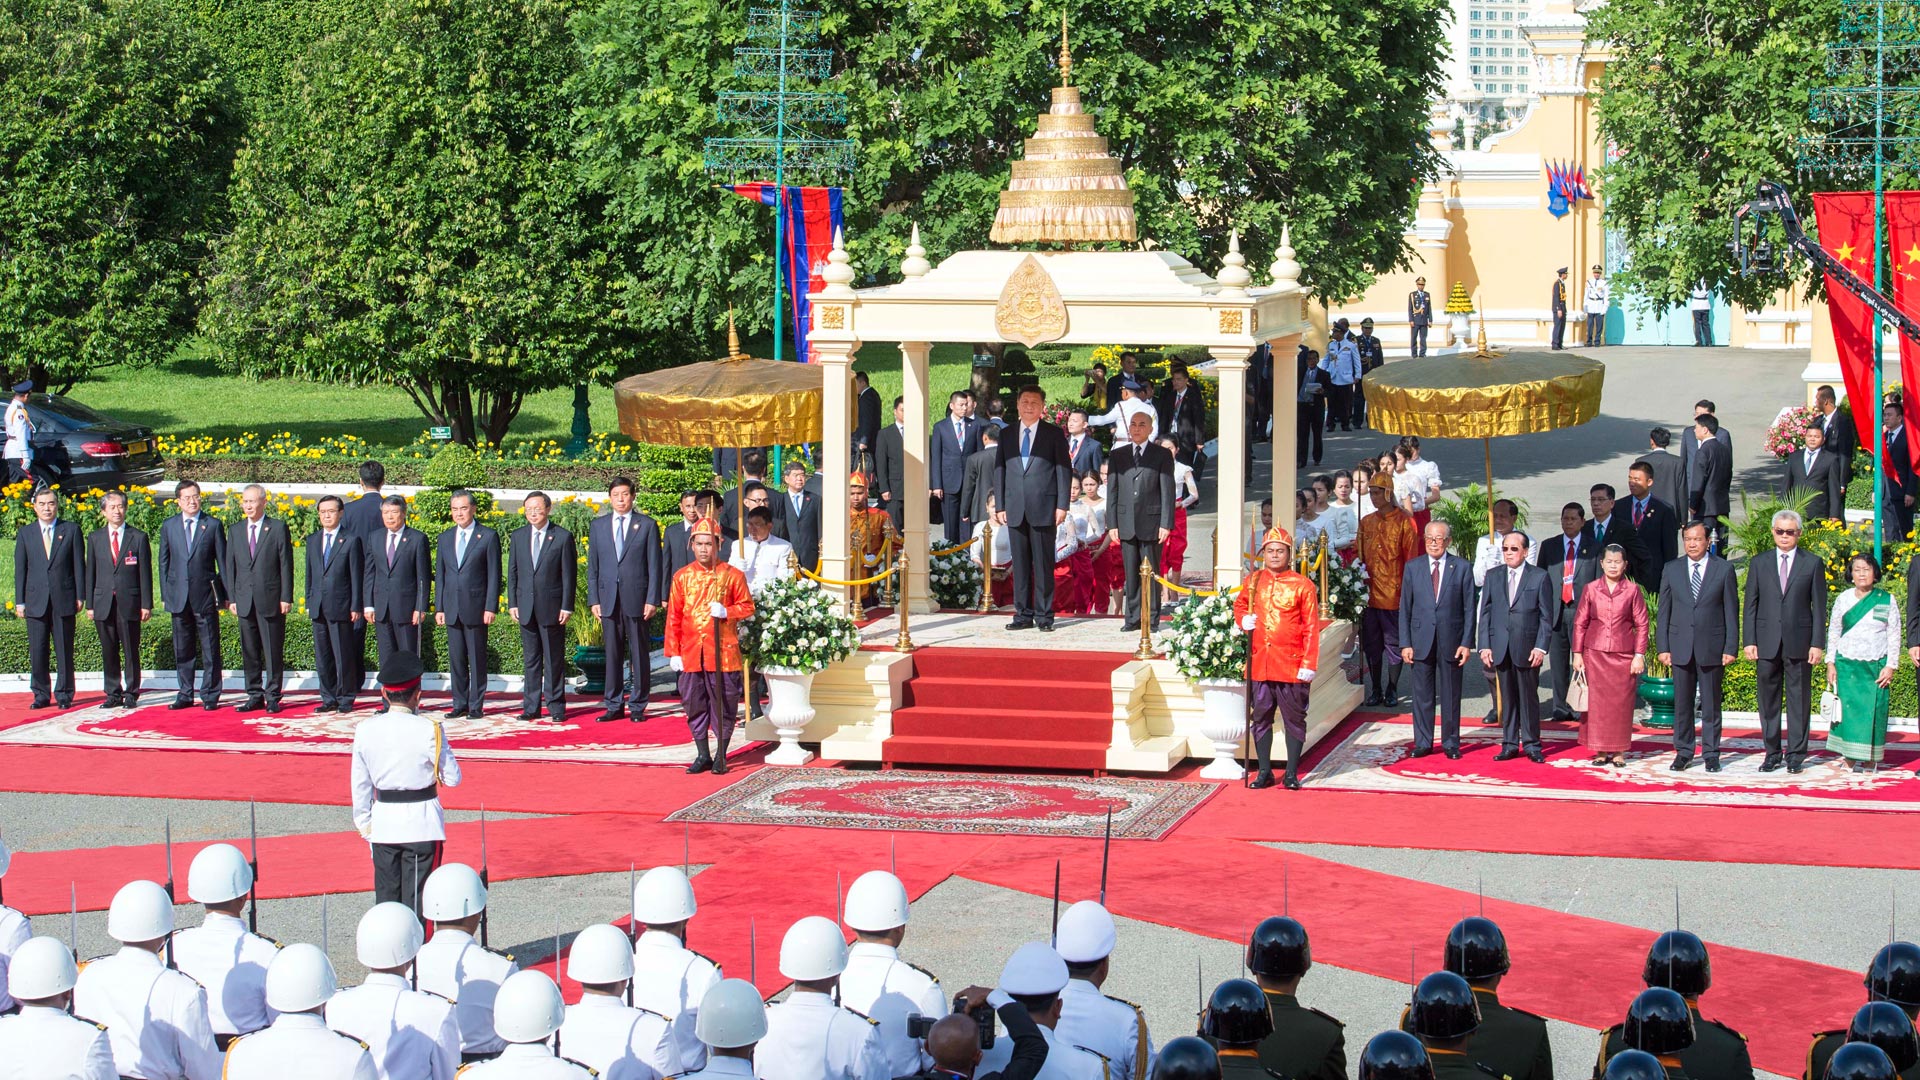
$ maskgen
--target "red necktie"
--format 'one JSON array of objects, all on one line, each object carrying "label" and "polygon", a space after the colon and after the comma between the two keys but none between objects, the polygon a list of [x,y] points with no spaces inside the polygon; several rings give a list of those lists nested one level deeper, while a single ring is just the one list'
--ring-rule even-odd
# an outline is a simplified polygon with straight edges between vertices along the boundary
[{"label": "red necktie", "polygon": [[1567,545],[1567,552],[1563,568],[1563,582],[1562,599],[1563,603],[1572,603],[1574,598],[1573,593],[1573,582],[1575,571],[1575,557],[1578,549],[1572,545],[1572,541],[1565,541]]},{"label": "red necktie", "polygon": [[1644,503],[1636,502],[1633,517],[1634,523],[1637,529],[1642,524],[1645,511]]},{"label": "red necktie", "polygon": [[110,532],[110,550],[113,562],[117,565],[119,556],[118,535],[117,529]]},{"label": "red necktie", "polygon": [[1432,560],[1432,565],[1431,572],[1433,592],[1436,601],[1440,599],[1441,577],[1440,561],[1436,560]]}]

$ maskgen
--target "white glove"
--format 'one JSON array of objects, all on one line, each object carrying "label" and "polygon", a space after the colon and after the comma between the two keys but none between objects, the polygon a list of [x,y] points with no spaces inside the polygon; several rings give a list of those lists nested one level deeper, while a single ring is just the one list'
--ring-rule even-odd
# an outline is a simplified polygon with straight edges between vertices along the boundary
[{"label": "white glove", "polygon": [[677,656],[669,657],[669,664],[671,669],[675,672],[681,672],[685,671],[683,658]]},{"label": "white glove", "polygon": [[710,604],[710,613],[713,618],[719,619],[723,619],[727,617],[727,610],[725,604],[715,601]]},{"label": "white glove", "polygon": [[1243,616],[1240,621],[1240,626],[1243,631],[1251,631],[1257,626],[1257,615],[1249,613]]},{"label": "white glove", "polygon": [[1298,671],[1296,677],[1299,682],[1309,682],[1314,678],[1316,673],[1314,668],[1302,667]]}]

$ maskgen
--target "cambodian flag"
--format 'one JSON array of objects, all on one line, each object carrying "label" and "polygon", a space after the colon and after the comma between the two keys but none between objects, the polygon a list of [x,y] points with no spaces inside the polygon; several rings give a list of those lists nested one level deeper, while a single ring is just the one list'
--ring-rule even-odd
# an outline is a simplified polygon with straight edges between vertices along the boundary
[{"label": "cambodian flag", "polygon": [[1571,178],[1572,190],[1572,198],[1577,199],[1592,200],[1593,196],[1586,182],[1583,165],[1576,165]]},{"label": "cambodian flag", "polygon": [[1569,211],[1569,201],[1566,188],[1566,177],[1561,167],[1553,162],[1549,161],[1544,164],[1548,175],[1548,210],[1556,218],[1564,217]]},{"label": "cambodian flag", "polygon": [[[785,200],[786,220],[784,226],[786,263],[784,273],[791,301],[793,337],[797,345],[797,358],[802,362],[811,362],[807,339],[811,315],[806,295],[823,287],[820,272],[826,264],[836,230],[844,228],[843,189],[836,187],[809,187],[787,186]],[[739,196],[773,207],[779,202],[777,186],[767,182],[732,185],[731,190]]]}]

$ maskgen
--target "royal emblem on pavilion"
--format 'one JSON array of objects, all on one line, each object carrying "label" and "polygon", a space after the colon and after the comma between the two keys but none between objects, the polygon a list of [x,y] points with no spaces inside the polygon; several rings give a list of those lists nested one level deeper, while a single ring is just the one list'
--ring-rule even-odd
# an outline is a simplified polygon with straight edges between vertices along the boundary
[{"label": "royal emblem on pavilion", "polygon": [[996,305],[995,326],[1002,338],[1018,342],[1030,348],[1042,343],[1061,339],[1067,332],[1067,311],[1065,303],[1054,282],[1038,258],[1028,254],[1009,277]]}]

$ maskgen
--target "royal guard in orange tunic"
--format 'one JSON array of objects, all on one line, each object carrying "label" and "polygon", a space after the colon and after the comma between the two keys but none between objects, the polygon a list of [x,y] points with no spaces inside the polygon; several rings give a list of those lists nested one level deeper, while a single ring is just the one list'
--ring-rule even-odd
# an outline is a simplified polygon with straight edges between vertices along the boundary
[{"label": "royal guard in orange tunic", "polygon": [[1319,654],[1320,626],[1317,592],[1309,578],[1291,569],[1292,537],[1282,528],[1274,527],[1265,534],[1261,549],[1263,565],[1246,579],[1233,604],[1237,623],[1250,637],[1251,653],[1249,676],[1252,686],[1249,723],[1258,760],[1258,773],[1249,786],[1262,789],[1274,785],[1270,762],[1274,715],[1277,707],[1283,722],[1287,757],[1282,783],[1290,790],[1299,790],[1297,768],[1304,751],[1309,692]]},{"label": "royal guard in orange tunic", "polygon": [[1392,478],[1385,473],[1373,475],[1368,492],[1376,511],[1360,521],[1357,546],[1368,575],[1369,599],[1361,624],[1362,645],[1368,668],[1368,693],[1364,705],[1389,708],[1397,705],[1397,686],[1402,659],[1398,633],[1398,617],[1402,572],[1419,550],[1419,531],[1412,518],[1395,504]]},{"label": "royal guard in orange tunic", "polygon": [[[869,577],[881,572],[881,562],[887,543],[893,536],[892,518],[885,510],[868,506],[868,481],[864,474],[855,471],[849,478],[850,513],[848,551],[857,558],[855,578]],[[870,606],[877,592],[874,585],[859,586],[862,606]]]},{"label": "royal guard in orange tunic", "polygon": [[[727,773],[726,756],[743,690],[742,666],[737,621],[754,617],[755,608],[744,573],[718,558],[721,529],[711,517],[695,521],[690,533],[690,548],[695,561],[681,568],[672,579],[665,624],[664,651],[678,677],[678,686],[697,754],[687,772]],[[708,732],[717,734],[717,754],[709,754]]]}]

